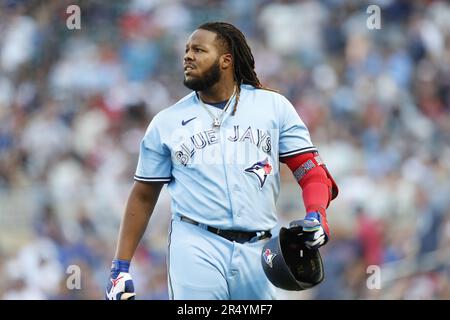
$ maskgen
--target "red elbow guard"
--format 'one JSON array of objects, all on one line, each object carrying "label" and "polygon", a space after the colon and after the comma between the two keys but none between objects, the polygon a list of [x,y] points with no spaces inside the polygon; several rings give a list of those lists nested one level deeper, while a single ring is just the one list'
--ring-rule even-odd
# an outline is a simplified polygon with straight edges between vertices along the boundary
[{"label": "red elbow guard", "polygon": [[307,212],[314,211],[318,211],[325,215],[325,209],[328,208],[330,201],[337,197],[338,193],[338,189],[337,185],[320,158],[317,152],[312,153],[307,153],[288,158],[282,161],[288,165],[301,187],[303,192],[303,198],[305,206]]}]

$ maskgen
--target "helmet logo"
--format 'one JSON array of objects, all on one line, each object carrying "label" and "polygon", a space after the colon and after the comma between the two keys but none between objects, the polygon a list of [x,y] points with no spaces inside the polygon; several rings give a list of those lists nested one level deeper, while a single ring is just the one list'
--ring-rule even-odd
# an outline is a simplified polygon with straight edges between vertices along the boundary
[{"label": "helmet logo", "polygon": [[264,252],[263,255],[265,262],[270,266],[268,267],[273,268],[273,264],[272,262],[275,257],[277,254],[271,252],[271,250],[267,248]]}]

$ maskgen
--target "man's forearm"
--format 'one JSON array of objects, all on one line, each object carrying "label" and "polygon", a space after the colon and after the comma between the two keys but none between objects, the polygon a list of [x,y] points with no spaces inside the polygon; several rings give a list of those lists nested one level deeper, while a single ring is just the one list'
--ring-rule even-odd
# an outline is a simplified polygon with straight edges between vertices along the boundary
[{"label": "man's forearm", "polygon": [[145,231],[157,200],[163,184],[159,183],[146,184],[135,182],[130,193],[120,228],[118,242],[116,250],[115,259],[126,260],[131,260],[140,241]]}]

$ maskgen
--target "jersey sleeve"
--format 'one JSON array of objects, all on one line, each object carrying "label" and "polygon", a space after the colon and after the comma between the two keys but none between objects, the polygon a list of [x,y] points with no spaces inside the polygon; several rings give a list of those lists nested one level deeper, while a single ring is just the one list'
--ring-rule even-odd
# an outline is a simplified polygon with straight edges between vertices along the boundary
[{"label": "jersey sleeve", "polygon": [[280,159],[300,154],[317,151],[317,149],[313,146],[308,129],[303,122],[293,106],[285,97],[281,96],[280,107],[280,130],[279,153]]},{"label": "jersey sleeve", "polygon": [[140,150],[138,163],[134,178],[135,180],[143,182],[170,182],[171,178],[171,168],[172,170],[170,151],[166,146],[164,146],[161,140],[161,135],[156,123],[158,119],[154,118],[149,126],[145,135],[140,144]]}]

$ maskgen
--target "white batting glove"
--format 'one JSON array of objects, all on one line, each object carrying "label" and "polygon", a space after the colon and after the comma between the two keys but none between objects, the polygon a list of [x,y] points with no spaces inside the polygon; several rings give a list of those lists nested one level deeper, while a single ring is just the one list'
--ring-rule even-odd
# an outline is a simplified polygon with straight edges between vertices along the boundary
[{"label": "white batting glove", "polygon": [[107,286],[106,293],[106,300],[134,300],[135,298],[134,286],[132,278],[128,271],[129,270],[130,261],[120,260],[114,260],[112,264],[111,271],[111,275]]},{"label": "white batting glove", "polygon": [[318,212],[308,212],[304,219],[294,221],[290,223],[290,228],[294,229],[296,228],[300,228],[301,235],[306,247],[310,249],[317,249],[327,243],[329,239],[329,231],[328,224],[325,217]]}]

